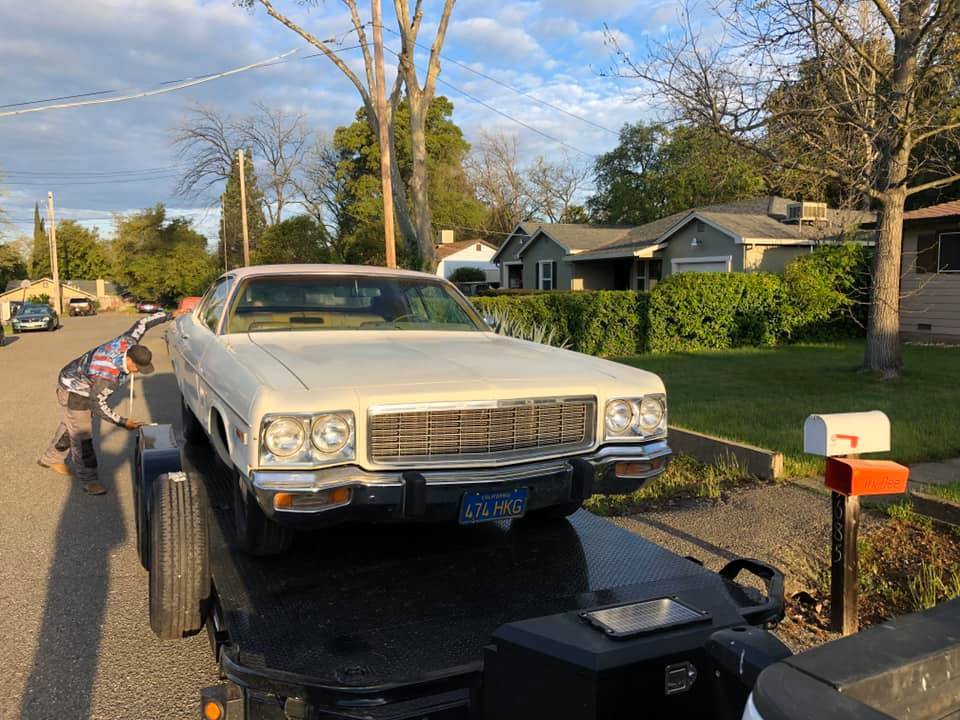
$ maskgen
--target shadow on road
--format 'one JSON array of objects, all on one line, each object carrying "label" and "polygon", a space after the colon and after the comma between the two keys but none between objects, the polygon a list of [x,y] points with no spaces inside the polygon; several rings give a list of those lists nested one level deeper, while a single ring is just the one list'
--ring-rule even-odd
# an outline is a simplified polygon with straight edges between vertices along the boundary
[{"label": "shadow on road", "polygon": [[110,555],[125,539],[124,522],[115,487],[109,480],[125,458],[117,454],[104,453],[100,441],[100,427],[95,427],[101,481],[109,488],[106,495],[95,497],[86,495],[77,479],[70,479],[70,493],[64,505],[57,531],[53,558],[50,565],[42,619],[31,670],[21,698],[21,718],[67,718],[89,718],[91,697],[97,671],[101,638],[110,587]]},{"label": "shadow on road", "polygon": [[21,338],[17,336],[7,333],[4,338],[3,346],[8,346],[18,342]]}]

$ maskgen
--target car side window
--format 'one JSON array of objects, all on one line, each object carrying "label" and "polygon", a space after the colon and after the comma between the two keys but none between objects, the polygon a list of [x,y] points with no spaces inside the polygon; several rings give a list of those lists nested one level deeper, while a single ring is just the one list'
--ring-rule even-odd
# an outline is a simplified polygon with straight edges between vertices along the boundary
[{"label": "car side window", "polygon": [[229,278],[225,278],[218,283],[204,305],[202,312],[202,321],[211,331],[216,332],[219,321],[225,306],[226,299],[229,293],[230,285]]}]

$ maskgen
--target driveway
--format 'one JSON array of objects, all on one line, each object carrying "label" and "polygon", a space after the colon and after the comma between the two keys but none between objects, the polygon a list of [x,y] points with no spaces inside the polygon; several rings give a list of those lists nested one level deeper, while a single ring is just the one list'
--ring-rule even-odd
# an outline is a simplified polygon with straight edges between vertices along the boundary
[{"label": "driveway", "polygon": [[[147,576],[136,556],[130,473],[133,433],[105,424],[99,437],[100,476],[110,492],[102,497],[85,496],[77,483],[35,465],[58,422],[58,409],[54,395],[57,371],[72,358],[126,329],[136,316],[105,314],[87,318],[65,318],[58,332],[18,335],[0,354],[0,563],[0,718],[39,720],[47,718],[154,718],[168,720],[197,717],[199,687],[217,682],[217,673],[205,634],[179,642],[161,643],[149,629],[147,610]],[[151,393],[148,404],[138,396],[134,416],[139,419],[170,422],[176,415],[176,395]],[[154,350],[157,374],[171,372],[160,326],[150,332],[144,342]]]}]

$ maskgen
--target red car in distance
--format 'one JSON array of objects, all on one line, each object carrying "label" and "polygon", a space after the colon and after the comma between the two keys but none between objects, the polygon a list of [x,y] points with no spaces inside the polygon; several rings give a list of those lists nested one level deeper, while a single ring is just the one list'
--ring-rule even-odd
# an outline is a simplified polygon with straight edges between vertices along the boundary
[{"label": "red car in distance", "polygon": [[187,296],[180,299],[178,306],[178,310],[183,311],[193,311],[203,298],[200,296]]}]

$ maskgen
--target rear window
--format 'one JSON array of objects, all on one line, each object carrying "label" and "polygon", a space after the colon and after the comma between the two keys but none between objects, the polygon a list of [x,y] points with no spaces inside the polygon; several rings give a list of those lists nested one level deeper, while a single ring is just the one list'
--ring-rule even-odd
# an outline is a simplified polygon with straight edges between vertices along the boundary
[{"label": "rear window", "polygon": [[248,280],[238,290],[231,307],[226,332],[233,333],[314,330],[408,330],[475,331],[482,329],[482,323],[474,310],[444,284],[428,280],[394,277],[318,275],[305,277],[265,277]]}]

